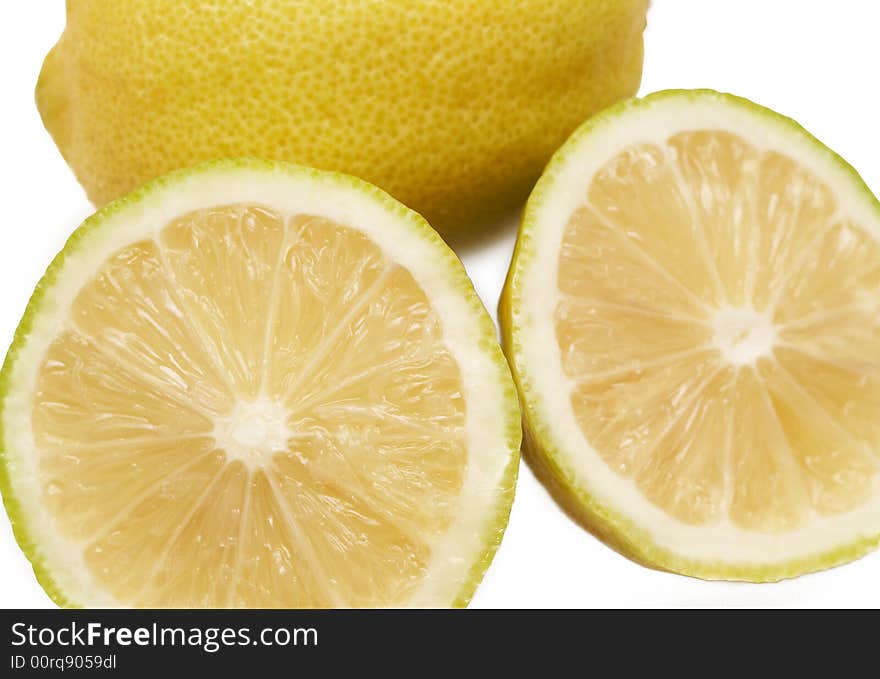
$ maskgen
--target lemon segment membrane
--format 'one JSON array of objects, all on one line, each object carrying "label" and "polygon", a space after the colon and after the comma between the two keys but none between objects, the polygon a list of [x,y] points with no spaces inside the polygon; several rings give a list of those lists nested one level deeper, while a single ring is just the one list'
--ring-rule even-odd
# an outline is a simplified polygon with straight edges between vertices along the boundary
[{"label": "lemon segment membrane", "polygon": [[623,551],[646,563],[705,577],[770,580],[847,561],[877,544],[880,526],[880,209],[854,171],[791,121],[743,100],[711,92],[668,92],[612,108],[581,128],[554,158],[530,199],[501,308],[505,339],[525,405],[533,458],[558,486],[562,499],[589,527]]},{"label": "lemon segment membrane", "polygon": [[61,602],[90,606],[251,607],[443,606],[466,603],[502,533],[512,494],[517,452],[516,407],[498,348],[492,348],[490,323],[456,259],[422,220],[374,188],[350,178],[260,161],[225,161],[173,175],[102,211],[81,229],[49,271],[4,368],[3,437],[8,480],[3,494],[40,576]]}]

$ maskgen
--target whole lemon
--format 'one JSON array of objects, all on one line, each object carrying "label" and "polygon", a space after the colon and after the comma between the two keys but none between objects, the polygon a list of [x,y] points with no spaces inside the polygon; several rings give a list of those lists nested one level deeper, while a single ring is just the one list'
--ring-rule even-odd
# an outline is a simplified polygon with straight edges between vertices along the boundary
[{"label": "whole lemon", "polygon": [[172,169],[217,157],[250,155],[290,161],[355,174],[383,188],[425,216],[438,230],[471,229],[522,202],[552,153],[587,116],[636,91],[640,81],[647,0],[218,0],[67,0],[67,29],[45,60],[35,95],[44,123],[92,201],[99,206]]}]

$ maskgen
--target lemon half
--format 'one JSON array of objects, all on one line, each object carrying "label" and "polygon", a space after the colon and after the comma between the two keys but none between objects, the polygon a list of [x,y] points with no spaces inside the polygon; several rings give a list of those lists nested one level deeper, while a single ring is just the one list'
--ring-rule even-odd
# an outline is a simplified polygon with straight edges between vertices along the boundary
[{"label": "lemon half", "polygon": [[880,212],[877,201],[851,167],[790,120],[742,99],[709,91],[669,91],[615,106],[582,126],[556,155],[529,200],[501,305],[503,336],[524,404],[528,456],[558,499],[594,533],[627,555],[646,564],[700,577],[770,581],[832,566],[859,557],[877,544],[880,530]]},{"label": "lemon half", "polygon": [[421,218],[376,188],[353,178],[265,160],[218,161],[165,177],[100,211],[77,230],[36,289],[2,371],[2,491],[18,539],[49,594],[60,604],[87,606],[216,607],[450,606],[467,604],[501,538],[513,496],[520,432],[515,392],[491,323],[457,258]]}]

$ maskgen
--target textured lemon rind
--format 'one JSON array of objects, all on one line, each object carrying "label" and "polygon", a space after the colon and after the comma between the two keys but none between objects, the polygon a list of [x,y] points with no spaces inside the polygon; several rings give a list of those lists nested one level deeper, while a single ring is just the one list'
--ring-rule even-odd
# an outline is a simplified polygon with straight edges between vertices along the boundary
[{"label": "textured lemon rind", "polygon": [[167,190],[186,179],[203,174],[236,169],[247,169],[305,177],[347,187],[371,198],[389,211],[405,218],[419,236],[433,245],[438,257],[455,286],[479,320],[482,341],[479,348],[492,362],[503,385],[503,401],[497,404],[499,417],[504,419],[507,437],[503,443],[508,462],[498,487],[505,492],[498,493],[493,515],[481,537],[485,547],[475,560],[450,607],[467,607],[490,564],[502,539],[514,497],[521,440],[520,414],[514,384],[509,378],[509,368],[496,338],[495,328],[457,256],[423,218],[377,187],[350,175],[319,170],[285,162],[244,157],[211,161],[173,172],[153,180],[134,192],[110,203],[83,222],[73,233],[49,266],[32,294],[0,372],[0,492],[17,542],[32,566],[37,580],[49,597],[62,608],[83,608],[75,593],[63,591],[41,553],[21,502],[17,497],[10,468],[12,455],[3,426],[7,395],[11,389],[13,371],[22,349],[26,344],[35,320],[52,301],[51,294],[57,278],[67,257],[79,252],[83,238],[108,226],[111,217],[136,207],[159,190]]},{"label": "textured lemon rind", "polygon": [[427,217],[438,231],[468,234],[521,204],[551,154],[584,117],[639,90],[648,0],[557,1],[447,0],[441,3],[394,0],[311,1],[263,0],[259,3],[155,0],[127,4],[106,0],[68,2],[67,27],[46,58],[34,96],[47,130],[95,205],[100,206],[163,173],[216,157],[247,155],[276,158],[354,174],[380,186]]},{"label": "textured lemon rind", "polygon": [[855,560],[874,550],[880,543],[880,532],[862,537],[842,546],[793,559],[771,563],[734,563],[721,560],[702,560],[684,556],[657,544],[649,533],[627,518],[611,504],[600,502],[568,464],[555,438],[552,425],[544,418],[536,405],[537,393],[531,382],[529,368],[523,360],[521,338],[518,334],[516,315],[522,299],[521,278],[533,259],[538,231],[537,216],[555,178],[563,169],[568,158],[587,138],[598,135],[622,113],[648,107],[660,100],[677,99],[686,107],[689,100],[713,98],[729,106],[745,108],[771,124],[785,128],[790,134],[798,136],[835,167],[862,192],[880,221],[880,203],[854,168],[793,120],[744,98],[707,89],[694,90],[664,90],[642,98],[622,101],[585,122],[554,155],[534,189],[525,207],[511,264],[499,303],[499,317],[503,348],[509,360],[520,398],[523,415],[523,456],[537,477],[566,513],[600,540],[632,560],[648,567],[709,580],[731,580],[757,582],[774,582],[829,568]]}]

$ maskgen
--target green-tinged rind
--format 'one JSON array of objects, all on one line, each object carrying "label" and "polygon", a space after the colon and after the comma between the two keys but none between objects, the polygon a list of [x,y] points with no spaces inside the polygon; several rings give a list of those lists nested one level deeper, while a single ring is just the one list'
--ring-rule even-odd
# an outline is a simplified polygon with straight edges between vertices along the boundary
[{"label": "green-tinged rind", "polygon": [[473,565],[468,579],[462,587],[452,604],[452,608],[466,608],[470,602],[477,588],[481,582],[499,547],[510,516],[518,476],[519,464],[519,451],[521,444],[522,432],[519,420],[516,420],[515,429],[511,429],[511,441],[516,441],[516,453],[511,457],[500,484],[505,489],[503,492],[504,498],[499,504],[486,538],[486,548],[480,557]]},{"label": "green-tinged rind", "polygon": [[520,412],[508,365],[497,341],[495,327],[457,256],[423,217],[372,184],[346,174],[319,170],[286,162],[245,157],[211,161],[167,174],[152,181],[128,195],[110,203],[83,222],[73,233],[51,263],[32,294],[0,372],[0,492],[18,544],[31,563],[38,582],[54,602],[62,608],[79,608],[84,606],[60,588],[44,559],[39,557],[39,547],[33,540],[27,517],[16,494],[9,471],[10,455],[3,426],[6,401],[17,356],[26,343],[35,319],[40,315],[66,258],[79,251],[83,238],[105,227],[110,217],[137,207],[157,191],[171,189],[181,181],[200,174],[245,169],[269,173],[280,173],[345,186],[366,195],[391,212],[403,217],[424,240],[432,244],[455,285],[479,320],[483,340],[480,348],[492,361],[504,386],[504,400],[496,405],[500,416],[506,420],[506,451],[509,459],[501,481],[494,516],[481,537],[485,547],[473,564],[465,581],[449,606],[467,607],[491,562],[503,536],[514,497],[521,438]]},{"label": "green-tinged rind", "polygon": [[523,415],[523,455],[533,472],[566,513],[604,543],[636,562],[652,568],[709,580],[735,580],[755,582],[773,582],[829,568],[858,559],[875,549],[880,543],[880,532],[854,541],[838,548],[775,564],[737,564],[688,558],[658,545],[648,533],[606,503],[599,502],[577,477],[555,443],[551,425],[543,419],[539,410],[515,324],[514,313],[521,306],[522,293],[520,279],[534,254],[538,212],[555,180],[563,170],[570,154],[592,135],[598,135],[622,113],[649,107],[662,99],[679,99],[685,107],[688,100],[714,98],[736,107],[743,107],[762,117],[767,124],[783,127],[789,135],[798,135],[829,163],[833,164],[862,191],[880,220],[880,203],[854,168],[793,120],[742,97],[706,89],[692,90],[665,90],[637,99],[626,100],[607,109],[584,123],[554,155],[536,185],[525,207],[514,252],[499,304],[499,318],[503,348],[511,367],[520,398]]}]

